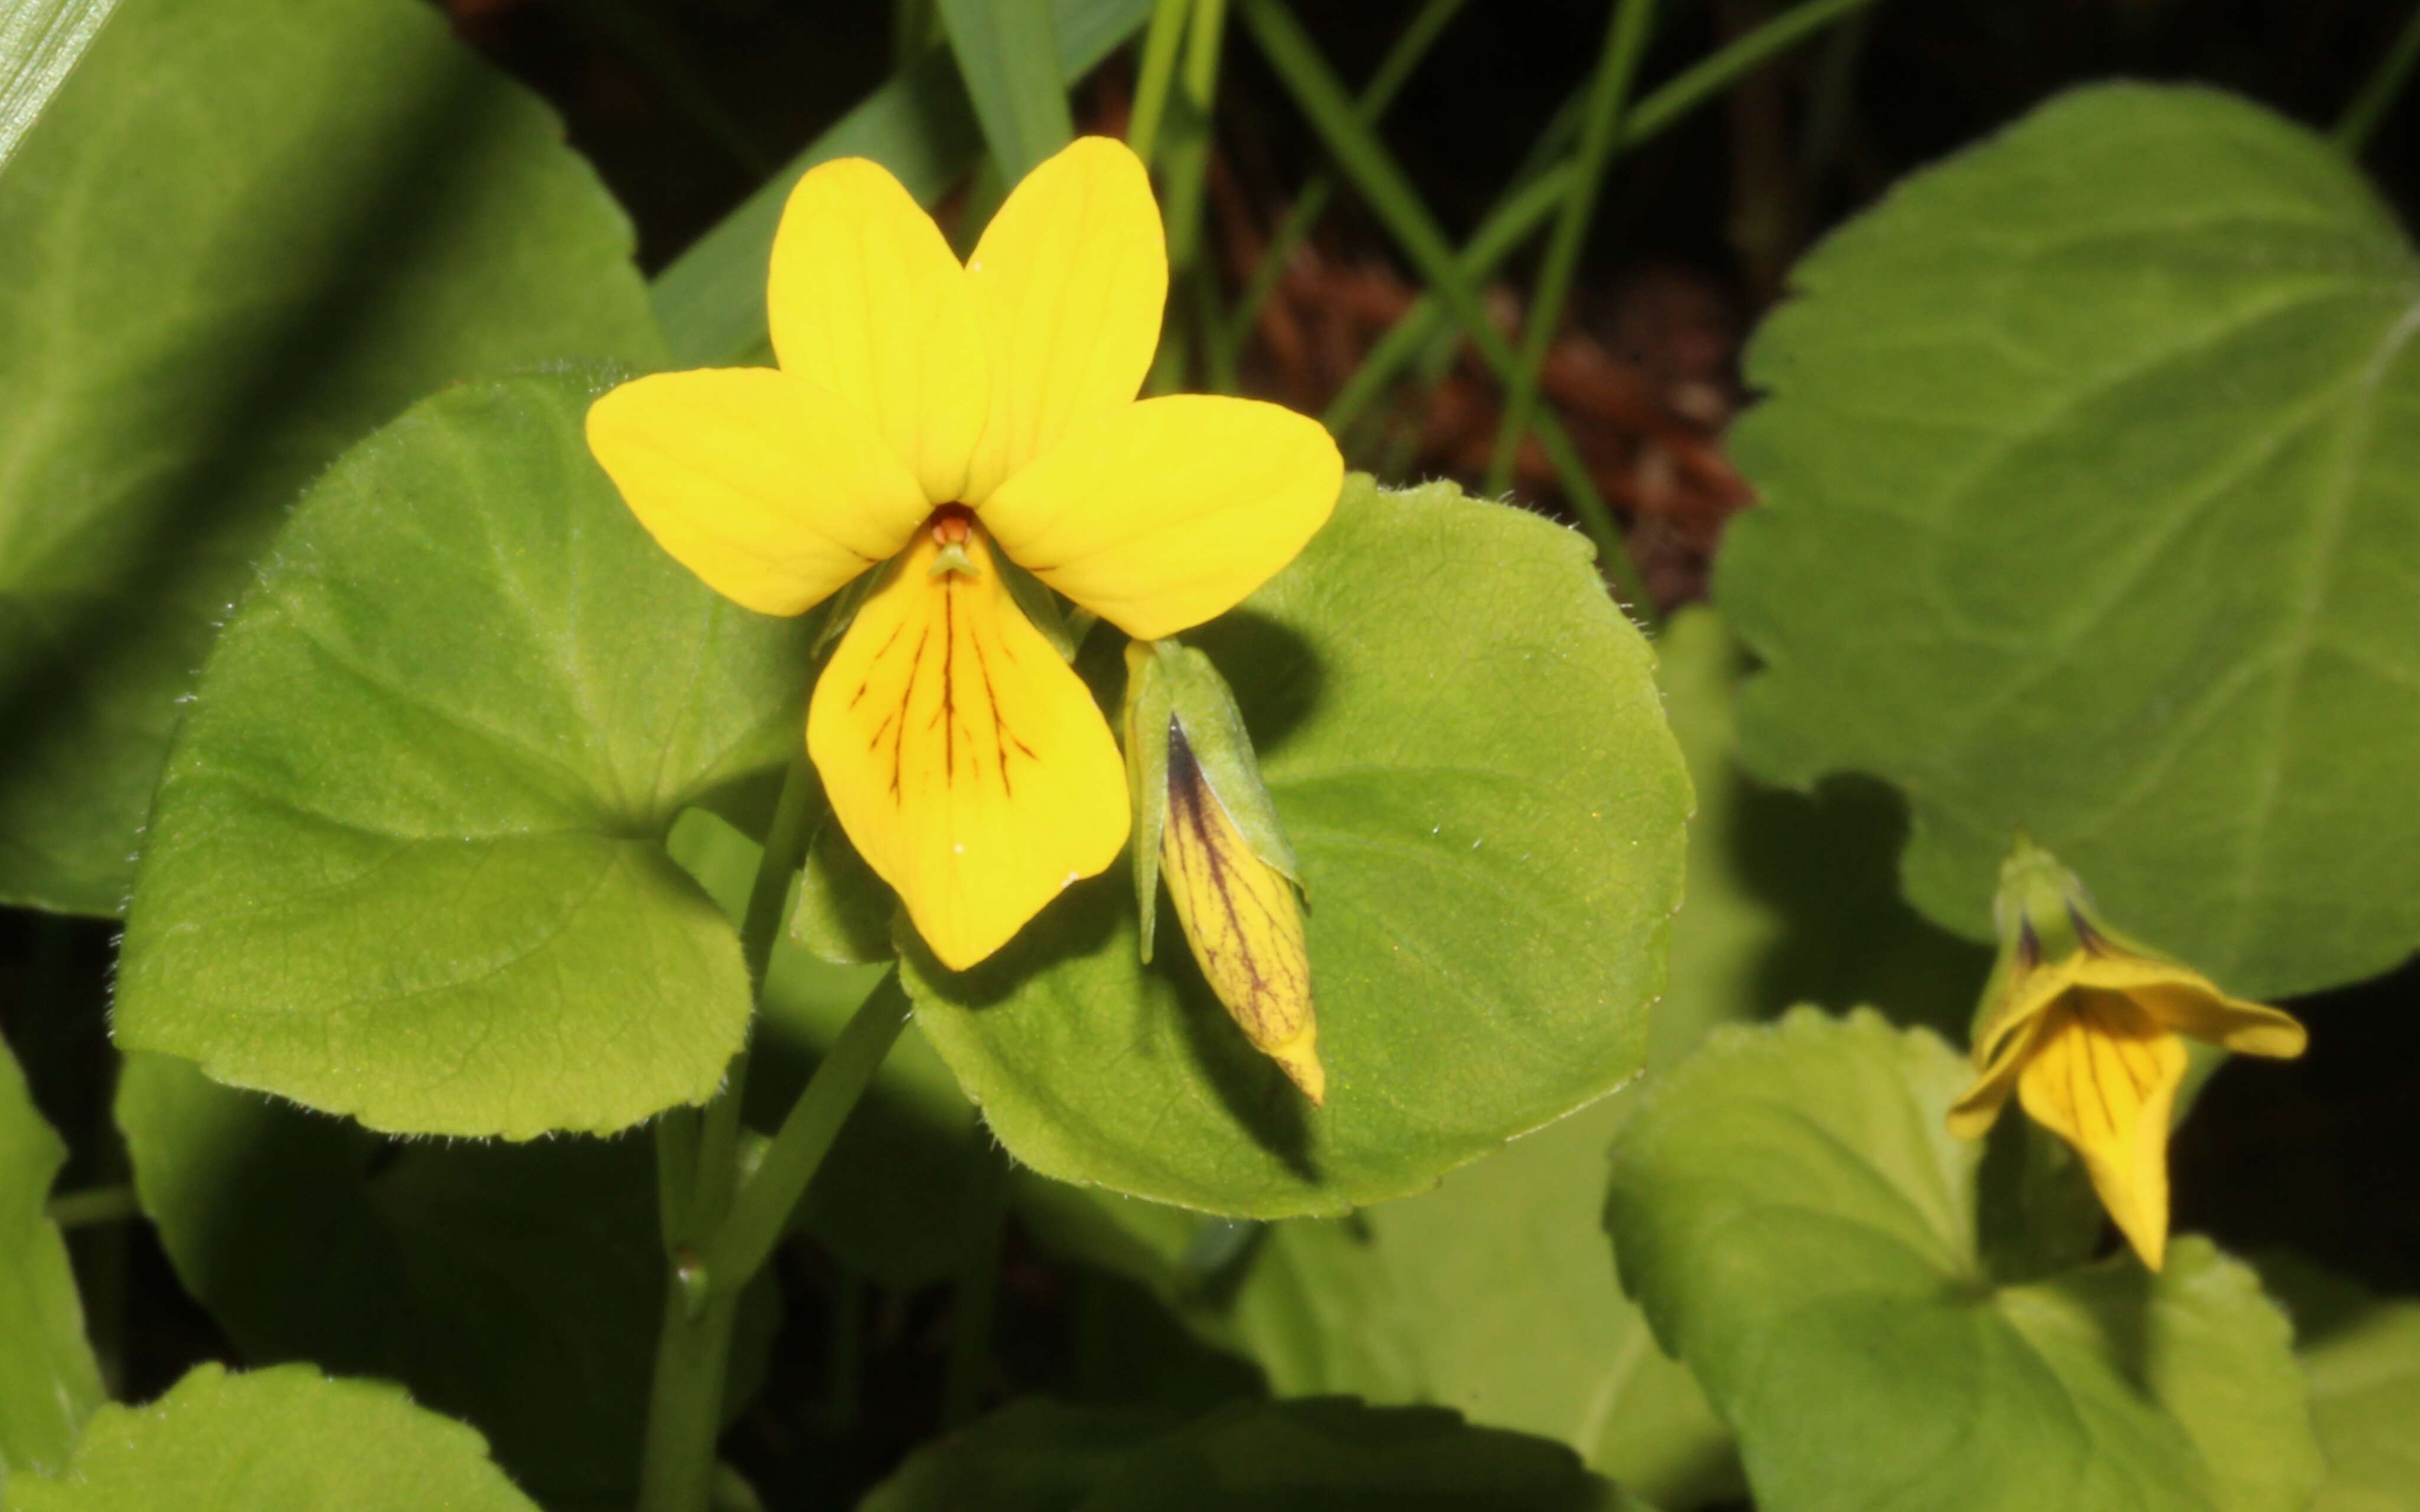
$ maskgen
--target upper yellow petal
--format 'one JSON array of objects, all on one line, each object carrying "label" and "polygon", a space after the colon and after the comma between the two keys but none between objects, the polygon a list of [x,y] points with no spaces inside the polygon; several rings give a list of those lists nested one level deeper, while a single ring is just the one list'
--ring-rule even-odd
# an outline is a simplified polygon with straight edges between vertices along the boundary
[{"label": "upper yellow petal", "polygon": [[858,409],[814,385],[771,369],[711,369],[644,377],[613,389],[590,406],[585,425],[588,446],[639,519],[663,548],[720,593],[752,609],[775,614],[801,613],[875,563],[895,554],[929,510],[922,490],[891,447]]},{"label": "upper yellow petal", "polygon": [[2102,954],[2082,957],[2073,972],[2078,982],[2121,993],[2169,1029],[2211,1042],[2236,1053],[2288,1058],[2301,1055],[2307,1046],[2307,1031],[2297,1020],[2278,1009],[2229,996],[2205,977],[2188,967],[2143,956]]},{"label": "upper yellow petal", "polygon": [[1327,520],[1341,490],[1343,464],[1333,440],[1319,424],[1276,405],[1231,398],[1186,395],[1147,400],[1097,418],[1009,480],[981,506],[981,518],[1011,558],[1067,596],[1140,640],[1158,640],[1222,613],[1280,570]]},{"label": "upper yellow petal", "polygon": [[802,177],[789,197],[774,242],[767,301],[770,333],[783,370],[814,382],[861,408],[889,440],[919,482],[928,503],[960,499],[989,402],[990,377],[971,289],[937,225],[888,171],[866,159],[842,159],[819,164]]},{"label": "upper yellow petal", "polygon": [[2074,1147],[2113,1220],[2149,1269],[2163,1264],[2169,1213],[2165,1153],[2175,1094],[2187,1064],[2182,1042],[2122,994],[2087,988],[2071,993],[2050,1011],[2019,1078],[2019,1094],[2028,1115]]},{"label": "upper yellow petal", "polygon": [[1073,425],[1134,399],[1156,353],[1168,285],[1165,233],[1140,161],[1121,141],[1085,136],[1037,167],[1013,191],[986,228],[964,273],[978,310],[992,377],[988,414],[962,497],[980,503],[1005,479],[1052,447]]},{"label": "upper yellow petal", "polygon": [[963,970],[993,953],[1067,885],[1107,869],[1124,845],[1131,819],[1122,763],[1106,723],[1084,685],[1016,606],[979,532],[965,544],[975,572],[932,572],[939,549],[927,531],[863,606],[815,687],[809,713],[808,746],[842,825],[865,859],[899,894],[919,932],[943,964]]}]

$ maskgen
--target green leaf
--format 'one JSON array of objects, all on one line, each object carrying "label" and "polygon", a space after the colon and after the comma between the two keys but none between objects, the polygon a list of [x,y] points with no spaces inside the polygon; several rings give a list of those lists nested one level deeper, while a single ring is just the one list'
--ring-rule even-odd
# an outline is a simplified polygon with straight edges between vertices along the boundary
[{"label": "green leaf", "polygon": [[2010,828],[2021,824],[2088,881],[2112,919],[2251,996],[2293,994],[2377,973],[2420,947],[2420,891],[2407,886],[2420,823],[2408,766],[2420,739],[2420,642],[2409,631],[2420,548],[2420,264],[2388,209],[2324,141],[2255,106],[2204,90],[2122,85],[2078,91],[1900,189],[1811,255],[1748,353],[1749,382],[1771,394],[1734,431],[1733,455],[1766,501],[1730,534],[1715,585],[1727,616],[1768,669],[1749,686],[1741,724],[1749,766],[1792,785],[1842,769],[1874,774],[1906,790],[1914,815],[1905,887],[1927,915],[1979,939]]},{"label": "green leaf", "polygon": [[61,1233],[44,1214],[53,1181],[66,1158],[67,1149],[36,1109],[16,1059],[0,1044],[0,1489],[6,1489],[13,1472],[52,1473],[64,1466],[82,1421],[104,1397],[103,1384],[85,1332],[82,1307]]},{"label": "green leaf", "polygon": [[2311,1512],[2420,1512],[2420,1443],[2412,1429],[2420,1421],[2420,1301],[2380,1299],[2356,1283],[2300,1261],[2278,1256],[2261,1260],[2261,1275],[2294,1318],[2298,1352],[2309,1382],[2312,1411],[2327,1476]]},{"label": "green leaf", "polygon": [[351,1512],[536,1512],[534,1504],[489,1460],[477,1432],[414,1406],[402,1390],[384,1381],[326,1379],[307,1365],[290,1365],[233,1376],[215,1364],[197,1366],[158,1401],[143,1409],[109,1405],[95,1416],[79,1443],[71,1470],[60,1479],[17,1479],[7,1486],[6,1512],[319,1512],[336,1507]]},{"label": "green leaf", "polygon": [[[476,1425],[517,1480],[557,1509],[626,1510],[633,1501],[664,1275],[648,1141],[546,1140],[523,1145],[382,1140],[353,1125],[214,1084],[175,1057],[138,1054],[126,1058],[115,1106],[142,1202],[182,1283],[253,1361],[309,1360],[332,1371],[395,1378],[429,1407]],[[772,1326],[769,1294],[744,1309],[735,1356],[734,1406],[761,1373]]]},{"label": "green leaf", "polygon": [[1699,806],[1690,825],[1686,894],[1671,932],[1668,989],[1655,1008],[1650,1062],[1655,1070],[1674,1065],[1716,1025],[1775,1017],[1792,1004],[1878,1005],[1893,1018],[1962,1034],[1990,965],[1990,952],[1943,932],[1915,914],[1901,898],[1894,864],[1904,828],[1897,797],[1875,784],[1834,781],[1811,795],[1761,786],[1738,763],[1735,697],[1748,662],[1718,613],[1700,604],[1675,613],[1657,641],[1659,674],[1671,728],[1688,764]]},{"label": "green leaf", "polygon": [[1974,1203],[1978,1146],[1951,1139],[1942,1119],[1969,1076],[1964,1062],[1927,1030],[1898,1032],[1869,1011],[1839,1021],[1802,1010],[1771,1027],[1725,1029],[1653,1090],[1617,1143],[1607,1215],[1625,1284],[1736,1432],[1758,1505],[1778,1512],[1953,1505],[1978,1512],[2074,1506],[2108,1512],[2291,1512],[2305,1505],[2320,1476],[2302,1379],[2289,1354],[2287,1326],[2248,1271],[2197,1238],[2173,1243],[2164,1273],[2149,1275],[2129,1255],[2022,1286],[1993,1288],[1976,1253]]},{"label": "green leaf", "polygon": [[0,180],[0,724],[13,733],[0,754],[0,901],[90,914],[116,914],[171,729],[214,631],[295,496],[347,446],[433,389],[509,367],[565,358],[652,361],[658,349],[624,219],[542,105],[451,40],[443,17],[413,0],[127,0]]},{"label": "green leaf", "polygon": [[1074,887],[995,959],[962,976],[944,972],[917,947],[902,962],[925,1032],[1011,1153],[1045,1176],[1249,1217],[1334,1211],[1426,1188],[1448,1171],[1600,1097],[1638,1070],[1679,882],[1689,785],[1662,717],[1644,642],[1605,596],[1581,538],[1520,511],[1469,501],[1447,485],[1390,495],[1358,477],[1304,556],[1243,606],[1194,637],[1232,683],[1261,752],[1265,782],[1301,865],[1328,1106],[1312,1110],[1232,1026],[1184,951],[1140,964],[1131,889],[1114,873]]},{"label": "green leaf", "polygon": [[649,541],[584,449],[581,416],[602,381],[564,375],[457,388],[423,404],[342,460],[306,499],[214,651],[163,779],[125,939],[114,1027],[121,1046],[185,1056],[219,1081],[266,1090],[389,1131],[526,1138],[551,1130],[608,1131],[714,1092],[747,1030],[752,997],[733,928],[709,898],[668,858],[660,840],[680,810],[788,758],[799,736],[808,622],[757,617],[721,599]]},{"label": "green leaf", "polygon": [[17,0],[0,17],[0,169],[4,169],[20,144],[84,55],[116,7],[116,0]]},{"label": "green leaf", "polygon": [[922,1451],[861,1504],[861,1512],[939,1512],[978,1504],[993,1512],[1109,1512],[1112,1509],[1311,1509],[1485,1508],[1492,1512],[1651,1512],[1644,1504],[1587,1474],[1569,1452],[1530,1438],[1465,1426],[1454,1413],[1432,1408],[1373,1409],[1344,1398],[1278,1403],[1237,1403],[1180,1426],[1164,1414],[1131,1409],[1072,1408],[1038,1400],[1012,1405],[972,1427]]},{"label": "green leaf", "polygon": [[1057,58],[1051,25],[1051,0],[938,0],[938,8],[991,158],[1006,182],[1014,184],[1074,138],[1074,127]]},{"label": "green leaf", "polygon": [[[931,206],[972,165],[985,144],[955,64],[947,53],[936,49],[862,100],[659,274],[653,285],[653,301],[676,366],[725,364],[759,351],[768,342],[765,293],[773,236],[790,191],[804,173],[820,162],[849,156],[866,157],[887,167],[919,201]],[[1051,26],[1063,86],[1073,86],[1143,24],[1153,0],[1053,0]]]}]

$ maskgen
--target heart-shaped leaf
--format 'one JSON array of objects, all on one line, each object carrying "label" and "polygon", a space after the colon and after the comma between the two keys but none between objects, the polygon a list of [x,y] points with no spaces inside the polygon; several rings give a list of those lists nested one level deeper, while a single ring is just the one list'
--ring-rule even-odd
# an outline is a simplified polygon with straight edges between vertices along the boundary
[{"label": "heart-shaped leaf", "polygon": [[215,648],[163,777],[125,937],[114,1028],[120,1045],[191,1058],[218,1081],[267,1090],[393,1132],[527,1137],[551,1130],[608,1131],[714,1092],[747,1030],[752,995],[733,929],[721,910],[667,856],[661,841],[680,810],[787,758],[800,739],[807,624],[759,617],[718,598],[648,539],[586,452],[580,423],[599,380],[566,375],[459,388],[427,402],[354,451],[314,488]]},{"label": "heart-shaped leaf", "polygon": [[2420,826],[2410,753],[2420,748],[2420,645],[2412,611],[2420,547],[2420,264],[2389,211],[2329,143],[2256,106],[2211,91],[2124,85],[2079,91],[1900,188],[1811,255],[1748,353],[1748,380],[1769,394],[1734,431],[1733,455],[1765,500],[1728,537],[1715,589],[1732,626],[1767,666],[1747,689],[1742,745],[1752,769],[1796,785],[1842,769],[1874,774],[1906,790],[1914,814],[1905,886],[1931,918],[1984,939],[1998,861],[2020,824],[2088,880],[2111,917],[2248,995],[2297,993],[2378,973],[2420,946],[2420,890],[2409,886]]}]

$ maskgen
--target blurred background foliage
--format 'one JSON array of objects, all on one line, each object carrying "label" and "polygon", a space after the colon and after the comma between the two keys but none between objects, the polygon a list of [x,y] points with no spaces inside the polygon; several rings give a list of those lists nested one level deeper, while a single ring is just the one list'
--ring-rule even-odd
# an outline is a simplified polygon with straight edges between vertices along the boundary
[{"label": "blurred background foliage", "polygon": [[[1233,386],[1332,418],[1353,461],[1392,483],[1450,475],[1588,523],[1598,500],[1620,525],[1639,609],[1668,622],[1665,691],[1701,794],[1685,918],[1654,1059],[1667,1065],[1714,1020],[1796,1002],[1957,1002],[1980,974],[1978,954],[1918,920],[1897,897],[1898,801],[1877,785],[1838,780],[1811,797],[1759,788],[1731,765],[1727,692],[1738,655],[1699,610],[1726,520],[1755,501],[1724,449],[1743,392],[1739,350],[1805,251],[1898,180],[2078,83],[2121,76],[2216,85],[2324,130],[2404,30],[2409,6],[2379,0],[1885,0],[1855,7],[1620,157],[1593,207],[1561,318],[1545,327],[1539,397],[1572,443],[1563,464],[1534,442],[1497,463],[1506,392],[1484,359],[1445,332],[1376,387],[1366,364],[1431,292],[1386,205],[1336,178],[1327,147],[1256,26],[1230,25],[1206,131],[1173,100],[1163,128],[1199,151],[1198,296],[1178,292],[1191,385]],[[726,1446],[772,1506],[845,1506],[955,1412],[1026,1392],[1190,1409],[1266,1390],[1483,1396],[1453,1372],[1521,1319],[1464,1320],[1463,1335],[1398,1339],[1388,1315],[1451,1311],[1388,1257],[1519,1213],[1521,1193],[1572,1196],[1574,1229],[1535,1242],[1593,1276],[1587,1349],[1652,1348],[1614,1294],[1593,1204],[1610,1107],[1419,1197],[1342,1223],[1255,1229],[1068,1210],[1040,1182],[1012,1181],[990,1360],[959,1360],[951,1207],[993,1202],[956,1088],[912,1036],[777,1269],[757,1347],[767,1381]],[[660,273],[865,98],[944,46],[932,0],[442,0],[457,36],[548,99],[635,223],[643,269]],[[2318,1031],[2307,1059],[2217,1079],[2175,1148],[2176,1223],[2243,1254],[2291,1248],[2383,1292],[2420,1291],[2420,1149],[2400,1134],[2420,1094],[2420,970],[2293,1003]],[[1351,89],[1387,71],[1410,28],[1429,40],[1375,129],[1411,191],[1457,246],[1569,150],[1606,39],[1606,6],[1594,0],[1344,5],[1306,2],[1278,12]],[[106,1026],[112,925],[0,911],[0,1026],[71,1151],[61,1192],[124,1182]],[[147,1399],[198,1361],[277,1356],[222,1295],[207,1312],[184,1288],[209,1266],[142,1224],[95,1223],[70,1236],[95,1336],[120,1394]],[[1786,0],[1671,0],[1638,44],[1637,99],[1789,9]],[[803,971],[766,1033],[771,1110],[871,978]],[[1736,1493],[1717,1431],[1694,1459],[1685,1378],[1673,1375],[1649,1472],[1679,1505]],[[2420,105],[2405,100],[2379,121],[2362,163],[2410,226],[2420,205]],[[1113,51],[1071,95],[1077,129],[1125,134],[1137,112],[1140,42]],[[1547,215],[1476,290],[1506,343],[1525,337]],[[394,1148],[312,1165],[342,1194],[397,1168]],[[978,227],[999,185],[977,173],[940,201],[945,226]],[[339,1136],[328,1120],[280,1112],[262,1143],[294,1151]],[[359,1219],[372,1251],[412,1264],[392,1203]],[[440,1192],[458,1157],[422,1149],[399,1165]],[[1530,1430],[1585,1439],[1619,1458],[1618,1430],[1523,1422]]]}]

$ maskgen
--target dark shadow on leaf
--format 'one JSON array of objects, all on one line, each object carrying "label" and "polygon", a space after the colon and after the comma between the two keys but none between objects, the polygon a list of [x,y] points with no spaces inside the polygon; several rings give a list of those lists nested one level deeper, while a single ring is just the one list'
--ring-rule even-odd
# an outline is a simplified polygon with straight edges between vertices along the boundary
[{"label": "dark shadow on leaf", "polygon": [[[349,181],[349,199],[319,203],[309,247],[287,246],[294,262],[279,283],[314,291],[251,330],[211,325],[197,332],[190,350],[164,353],[151,368],[128,373],[101,398],[140,415],[158,384],[175,387],[175,370],[197,363],[217,374],[218,401],[174,435],[139,435],[132,443],[177,458],[173,470],[112,501],[106,557],[73,564],[84,592],[47,598],[39,610],[20,599],[0,624],[0,729],[51,733],[50,737],[0,742],[0,800],[22,781],[116,758],[116,744],[145,737],[99,731],[113,720],[96,702],[112,688],[158,687],[158,730],[170,728],[173,701],[201,663],[216,628],[294,500],[339,452],[422,395],[401,391],[384,364],[363,362],[360,346],[427,291],[428,258],[441,255],[450,222],[434,210],[493,174],[485,164],[520,142],[515,99],[465,59],[421,69],[422,94],[402,108],[392,147]],[[265,207],[257,218],[233,208],[229,223],[291,221],[291,213]],[[284,193],[283,176],[269,170],[257,178],[261,196]],[[139,810],[113,847],[131,846]]]},{"label": "dark shadow on leaf", "polygon": [[1310,643],[1289,625],[1248,608],[1237,609],[1185,635],[1185,639],[1209,656],[1233,690],[1258,754],[1265,761],[1304,721],[1318,702],[1326,671]]},{"label": "dark shadow on leaf", "polygon": [[1901,897],[1897,867],[1906,827],[1902,799],[1879,780],[1852,775],[1829,778],[1811,795],[1761,786],[1733,768],[1726,775],[1731,785],[1730,866],[1755,898],[1790,921],[1789,933],[1762,952],[1752,995],[1761,1016],[1769,1017],[1799,1002],[1838,1008],[1870,1003],[1900,1024],[1922,1024],[1961,1041],[1990,963],[1988,949],[1950,934],[1916,914]]}]

